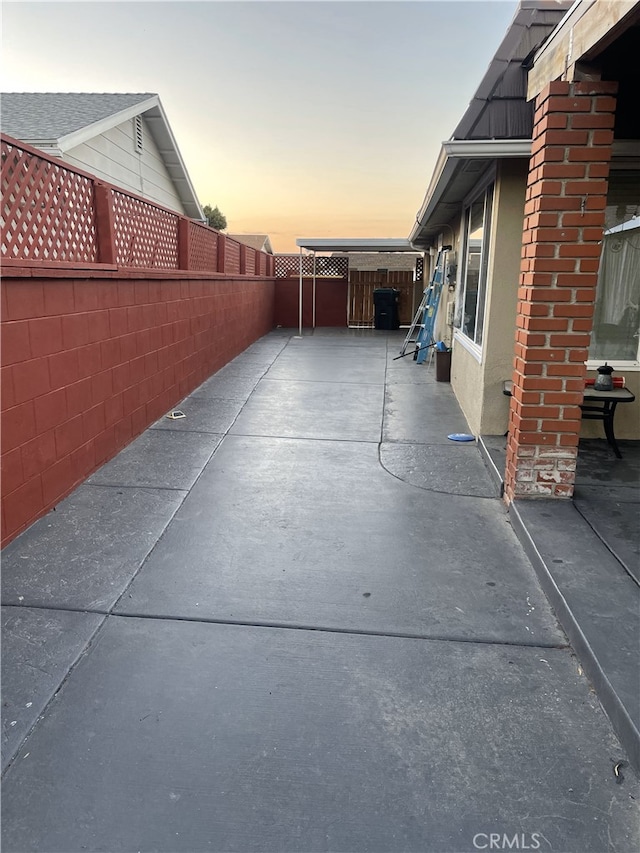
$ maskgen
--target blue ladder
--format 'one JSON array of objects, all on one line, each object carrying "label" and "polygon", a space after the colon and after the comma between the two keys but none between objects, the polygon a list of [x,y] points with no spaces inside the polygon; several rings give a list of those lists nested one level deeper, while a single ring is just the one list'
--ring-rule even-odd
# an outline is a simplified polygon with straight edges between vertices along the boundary
[{"label": "blue ladder", "polygon": [[[398,358],[404,357],[407,352],[407,348],[410,343],[417,344],[413,354],[415,360],[419,363],[424,363],[427,353],[435,343],[433,334],[446,266],[446,258],[449,246],[439,250],[431,279],[428,286],[423,292],[423,296],[404,341]],[[415,338],[414,334],[416,329],[420,330]]]}]

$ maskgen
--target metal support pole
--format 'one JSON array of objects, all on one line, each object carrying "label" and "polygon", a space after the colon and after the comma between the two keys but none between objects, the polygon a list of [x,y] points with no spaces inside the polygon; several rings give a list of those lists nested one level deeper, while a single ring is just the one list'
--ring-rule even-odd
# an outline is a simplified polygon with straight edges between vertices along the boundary
[{"label": "metal support pole", "polygon": [[316,252],[317,251],[313,250],[313,286],[312,309],[312,328],[315,329],[316,325]]},{"label": "metal support pole", "polygon": [[302,247],[300,247],[299,264],[299,333],[297,337],[302,338],[303,309],[303,262]]}]

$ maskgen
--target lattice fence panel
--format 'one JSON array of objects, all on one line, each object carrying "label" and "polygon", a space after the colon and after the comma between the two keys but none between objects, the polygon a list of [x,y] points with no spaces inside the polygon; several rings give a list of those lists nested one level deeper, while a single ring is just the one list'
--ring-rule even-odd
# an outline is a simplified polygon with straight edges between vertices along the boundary
[{"label": "lattice fence panel", "polygon": [[178,268],[178,216],[137,198],[113,190],[114,236],[116,251],[116,264],[127,267],[161,268],[172,269]]},{"label": "lattice fence panel", "polygon": [[194,222],[189,222],[190,239],[189,242],[189,266],[191,270],[214,272],[217,270],[217,244],[218,236],[216,232],[206,227]]},{"label": "lattice fence panel", "polygon": [[236,241],[227,238],[226,242],[225,265],[225,273],[230,274],[239,274],[240,270],[240,244]]},{"label": "lattice fence panel", "polygon": [[246,253],[245,270],[245,274],[250,275],[256,275],[256,263],[258,254],[254,248],[248,247]]},{"label": "lattice fence panel", "polygon": [[[303,255],[302,257],[294,255],[275,256],[275,276],[281,278],[294,277],[300,274],[300,263],[302,259],[302,273],[304,277],[313,276],[314,268],[314,259],[312,255]],[[316,276],[347,278],[349,270],[349,262],[348,257],[334,257],[316,256]]]},{"label": "lattice fence panel", "polygon": [[60,165],[37,157],[2,140],[1,152],[2,166],[1,188],[2,192],[2,236],[1,251],[3,260],[47,261],[93,263],[98,262],[98,250],[93,199],[93,185],[90,179],[67,169]]},{"label": "lattice fence panel", "polygon": [[415,281],[419,282],[423,281],[424,275],[424,261],[423,257],[418,257],[416,260],[415,277]]},{"label": "lattice fence panel", "polygon": [[[278,278],[287,278],[299,274],[299,265],[300,261],[298,256],[277,256],[275,258],[275,276]],[[303,274],[305,274],[305,256],[302,257],[303,267]]]}]

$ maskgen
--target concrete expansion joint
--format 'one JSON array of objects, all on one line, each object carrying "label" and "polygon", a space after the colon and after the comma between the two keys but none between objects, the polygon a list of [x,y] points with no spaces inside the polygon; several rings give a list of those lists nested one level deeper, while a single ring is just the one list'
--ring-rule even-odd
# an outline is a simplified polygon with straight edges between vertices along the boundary
[{"label": "concrete expansion joint", "polygon": [[[475,498],[482,500],[491,500],[493,501],[501,499],[501,495],[481,495],[474,493],[469,493],[432,488],[413,483],[390,470],[383,462],[381,456],[381,451],[383,444],[393,444],[393,442],[388,442],[380,441],[378,444],[378,462],[381,469],[387,474],[396,480],[411,488],[430,493],[445,495],[452,497]],[[427,447],[431,445],[419,445],[422,447]]]},{"label": "concrete expansion joint", "polygon": [[182,493],[186,496],[189,490],[182,488],[167,486],[145,485],[135,485],[124,483],[120,484],[114,483],[85,483],[84,485],[97,489],[119,489],[117,490],[128,489],[141,491],[164,492],[177,492]]},{"label": "concrete expansion joint", "polygon": [[127,619],[138,619],[171,622],[185,622],[199,624],[209,624],[239,627],[274,629],[292,631],[306,631],[320,633],[380,637],[394,639],[409,639],[438,642],[471,644],[552,650],[566,650],[570,648],[569,643],[549,643],[517,640],[513,641],[488,637],[472,637],[413,632],[379,630],[285,622],[262,620],[241,620],[205,617],[155,615],[146,613],[112,613],[108,617]]},{"label": "concrete expansion joint", "polygon": [[588,515],[583,512],[579,504],[574,502],[573,505],[578,513],[588,526],[598,538],[599,540],[620,565],[628,576],[633,581],[635,585],[640,587],[640,584],[637,579],[632,573],[628,567],[611,546],[609,541],[602,536],[600,531],[594,525]]}]

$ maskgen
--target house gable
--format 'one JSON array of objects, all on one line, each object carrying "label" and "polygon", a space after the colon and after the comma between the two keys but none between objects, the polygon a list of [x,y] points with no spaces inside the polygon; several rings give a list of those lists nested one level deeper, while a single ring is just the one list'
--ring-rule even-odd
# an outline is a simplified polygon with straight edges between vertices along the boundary
[{"label": "house gable", "polygon": [[[7,93],[2,96],[1,131],[76,166],[92,172],[105,180],[135,192],[193,218],[203,220],[203,213],[160,101],[157,94],[83,93]],[[134,144],[136,119],[141,123],[143,139],[142,149],[138,152]]]},{"label": "house gable", "polygon": [[161,153],[143,118],[142,121],[142,144],[140,152],[136,149],[136,122],[134,117],[65,151],[63,159],[70,164],[91,172],[98,177],[186,215],[185,206],[169,173]]}]

